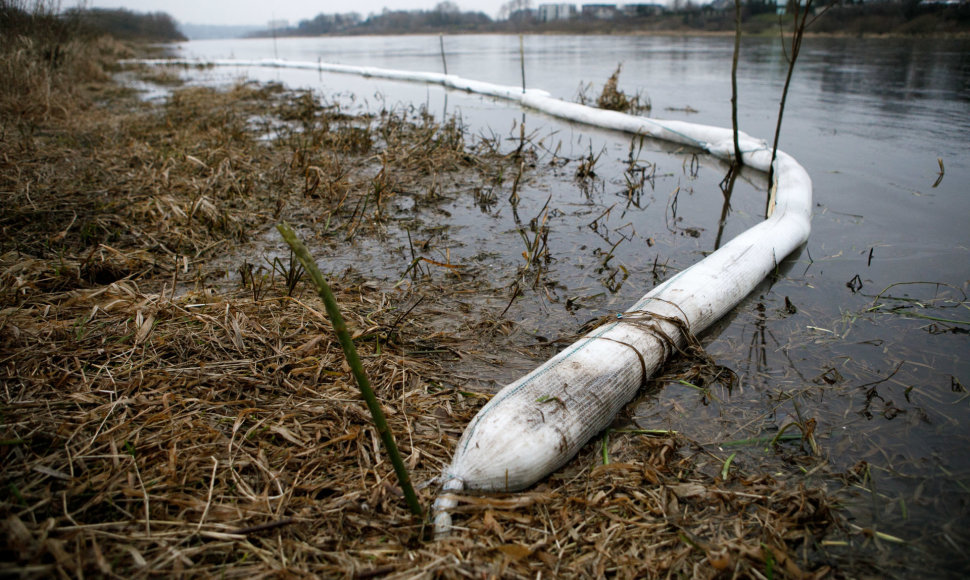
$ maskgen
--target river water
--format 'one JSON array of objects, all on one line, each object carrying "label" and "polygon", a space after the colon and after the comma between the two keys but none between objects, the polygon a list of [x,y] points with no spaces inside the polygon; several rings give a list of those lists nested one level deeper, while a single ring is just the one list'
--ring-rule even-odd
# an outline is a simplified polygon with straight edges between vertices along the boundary
[{"label": "river water", "polygon": [[[970,40],[808,39],[801,50],[785,113],[779,146],[803,164],[814,181],[813,231],[807,245],[779,265],[779,271],[701,339],[713,357],[739,374],[740,386],[711,400],[677,384],[655,386],[637,403],[634,419],[645,428],[675,428],[721,459],[736,451],[739,469],[768,470],[778,477],[799,477],[838,494],[851,520],[844,544],[823,547],[837,563],[905,577],[918,568],[956,577],[969,570],[970,531],[970,301]],[[486,98],[421,85],[288,69],[234,68],[191,72],[197,82],[224,83],[244,77],[308,88],[366,111],[391,106],[424,106],[435,115],[460,115],[468,133],[503,135],[513,146],[522,122],[532,144],[549,153],[543,161],[570,160],[545,181],[525,180],[518,212],[527,220],[549,207],[550,284],[545,292],[525,293],[507,314],[540,339],[569,334],[590,318],[625,308],[660,280],[687,266],[762,218],[764,176],[744,173],[735,188],[721,232],[723,164],[681,148],[563,122]],[[583,82],[593,82],[592,97],[620,63],[620,89],[651,99],[651,116],[730,127],[732,39],[715,37],[541,36],[523,38],[525,84],[574,101]],[[180,55],[193,58],[271,58],[441,72],[444,65],[438,36],[193,41],[179,46]],[[449,205],[451,232],[437,243],[453,263],[475,264],[493,284],[508,284],[521,264],[522,237],[508,207],[484,211],[468,197]],[[788,62],[777,38],[744,39],[739,67],[739,118],[742,131],[771,140]],[[511,86],[523,83],[518,36],[444,37],[447,73]],[[777,433],[793,422],[805,425],[812,419],[820,451],[812,464],[801,461],[808,447],[795,441],[770,452],[763,444],[724,445]],[[396,281],[408,263],[400,230],[392,259],[365,261],[373,275]],[[513,380],[535,360],[493,369],[497,384]],[[576,165],[588,155],[598,156],[595,179],[575,180]],[[330,256],[331,272],[360,261],[360,256]],[[631,204],[630,177],[649,174]]]}]

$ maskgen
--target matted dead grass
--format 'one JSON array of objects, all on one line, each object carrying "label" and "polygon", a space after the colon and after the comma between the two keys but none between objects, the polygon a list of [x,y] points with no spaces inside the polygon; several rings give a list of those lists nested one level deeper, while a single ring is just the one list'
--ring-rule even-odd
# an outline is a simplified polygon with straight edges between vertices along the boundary
[{"label": "matted dead grass", "polygon": [[[331,233],[335,241],[380,234],[383,207],[396,191],[421,191],[429,205],[442,189],[518,165],[487,144],[468,144],[455,121],[440,124],[422,113],[387,112],[371,117],[349,116],[309,93],[290,93],[277,86],[240,85],[230,90],[179,88],[165,104],[145,104],[110,84],[90,87],[61,114],[4,112],[0,173],[3,241],[0,262],[0,378],[2,382],[0,574],[25,577],[274,576],[367,577],[823,577],[831,573],[821,541],[841,534],[827,494],[763,474],[739,474],[726,481],[696,468],[701,450],[679,436],[617,431],[589,446],[565,468],[526,493],[461,497],[453,538],[434,542],[426,518],[410,516],[320,303],[291,266],[282,264],[266,278],[243,277],[244,288],[221,283],[211,264],[281,217]],[[419,309],[410,310],[415,296],[349,276],[334,281],[335,291],[415,483],[428,482],[440,473],[467,423],[489,395],[467,391],[451,360],[475,355],[479,336],[439,326],[430,315],[450,288],[427,291]],[[419,489],[421,505],[430,506],[438,489],[433,484]],[[496,327],[495,321],[470,321],[470,327]]]},{"label": "matted dead grass", "polygon": [[[247,295],[165,297],[141,292],[132,281],[62,294],[56,303],[21,308],[4,316],[5,405],[4,452],[6,561],[23,573],[234,576],[292,573],[348,575],[536,576],[656,576],[674,572],[704,577],[773,567],[775,575],[801,577],[815,567],[805,554],[833,523],[824,495],[816,491],[783,488],[766,475],[726,485],[694,471],[677,438],[614,433],[607,465],[601,465],[601,450],[593,444],[567,468],[528,493],[462,498],[455,538],[435,543],[423,519],[411,517],[318,301],[286,297],[284,286],[274,286],[271,298],[255,302]],[[409,321],[388,337],[384,331],[398,319],[392,298],[366,286],[340,285],[337,291],[413,478],[425,482],[441,472],[465,424],[488,397],[455,389],[455,378],[433,359],[404,353],[431,330]],[[435,487],[419,491],[423,506],[432,503]]]}]

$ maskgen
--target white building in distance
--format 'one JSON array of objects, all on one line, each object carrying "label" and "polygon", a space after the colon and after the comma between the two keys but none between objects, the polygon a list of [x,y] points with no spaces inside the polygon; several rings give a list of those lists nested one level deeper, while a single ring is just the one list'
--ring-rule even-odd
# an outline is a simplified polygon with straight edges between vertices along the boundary
[{"label": "white building in distance", "polygon": [[540,22],[549,22],[559,20],[568,20],[576,17],[578,13],[575,5],[566,3],[551,3],[547,4],[542,4],[538,5],[537,18]]}]

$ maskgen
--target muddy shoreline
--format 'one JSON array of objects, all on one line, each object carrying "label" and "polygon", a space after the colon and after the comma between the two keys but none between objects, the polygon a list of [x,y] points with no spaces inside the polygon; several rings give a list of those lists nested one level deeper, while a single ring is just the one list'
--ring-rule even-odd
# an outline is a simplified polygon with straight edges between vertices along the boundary
[{"label": "muddy shoreline", "polygon": [[[173,75],[147,68],[135,71],[147,83],[174,86],[169,98],[148,102],[110,79],[117,58],[134,55],[129,48],[104,40],[91,55],[52,74],[7,54],[9,66],[19,66],[28,103],[44,103],[41,90],[53,89],[47,105],[19,108],[5,99],[2,147],[3,245],[0,255],[0,352],[4,386],[2,447],[4,572],[33,578],[61,574],[232,576],[279,574],[367,577],[689,576],[854,577],[884,570],[885,547],[897,538],[849,522],[837,503],[836,488],[865,482],[865,467],[833,474],[812,450],[809,423],[782,453],[791,469],[780,473],[776,464],[734,463],[673,429],[649,433],[631,421],[632,408],[561,470],[525,493],[461,497],[454,538],[435,543],[426,520],[409,515],[318,300],[286,253],[256,258],[250,248],[282,218],[319,249],[353,255],[361,244],[386,244],[387,222],[403,192],[427,218],[400,252],[401,284],[389,284],[353,267],[333,273],[333,284],[415,482],[428,482],[440,473],[464,427],[503,378],[556,352],[556,336],[541,342],[501,315],[516,289],[494,284],[446,258],[418,260],[432,230],[448,225],[441,201],[491,191],[506,201],[525,165],[537,182],[551,168],[531,162],[542,153],[469,137],[457,122],[437,120],[419,109],[352,115],[322,96],[269,84],[241,83],[227,90],[179,86]],[[694,406],[725,396],[726,384],[704,384],[704,371],[686,359],[646,389],[650,392],[680,380],[705,387],[688,393]],[[433,484],[419,489],[421,504],[429,507],[438,489]],[[542,292],[525,284],[538,277],[532,269],[522,275],[522,292]],[[540,241],[541,221],[530,232]]]}]

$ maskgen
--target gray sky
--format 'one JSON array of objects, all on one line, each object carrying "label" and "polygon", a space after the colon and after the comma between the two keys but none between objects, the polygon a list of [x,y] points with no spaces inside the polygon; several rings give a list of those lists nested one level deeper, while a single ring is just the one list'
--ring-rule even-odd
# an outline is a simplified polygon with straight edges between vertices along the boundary
[{"label": "gray sky", "polygon": [[[302,19],[308,19],[320,13],[336,13],[357,12],[366,17],[370,13],[378,13],[385,7],[392,9],[432,9],[440,0],[251,0],[86,0],[87,7],[106,8],[124,8],[139,12],[165,11],[180,22],[195,24],[248,24],[263,25],[273,18],[289,20],[292,25]],[[494,18],[505,0],[451,0],[463,10],[481,11]],[[62,0],[62,6],[70,7],[76,2],[83,5],[83,0]],[[583,0],[574,0],[578,6]],[[540,3],[534,0],[533,5]]]}]

